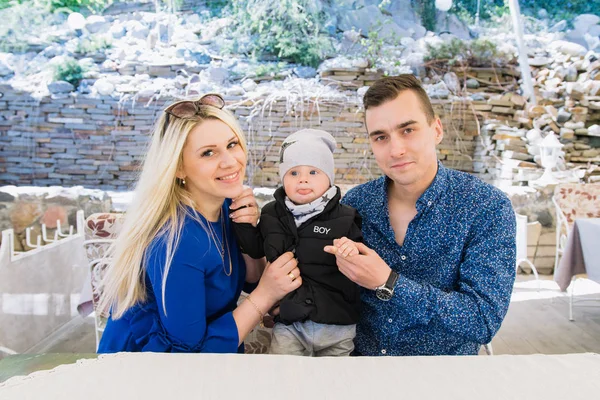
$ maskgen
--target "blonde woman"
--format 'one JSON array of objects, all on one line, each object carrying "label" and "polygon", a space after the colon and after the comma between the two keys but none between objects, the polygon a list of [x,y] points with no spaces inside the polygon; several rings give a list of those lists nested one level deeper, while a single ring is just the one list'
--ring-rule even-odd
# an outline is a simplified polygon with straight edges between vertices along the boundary
[{"label": "blonde woman", "polygon": [[[250,224],[255,227],[258,220],[258,207],[250,189],[243,187],[247,157],[246,143],[241,129],[232,114],[223,109],[224,101],[220,95],[208,94],[195,101],[180,101],[166,108],[154,131],[133,202],[127,213],[123,229],[114,249],[114,263],[106,275],[100,309],[111,309],[111,314],[98,349],[102,353],[123,351],[243,353],[243,339],[284,295],[301,286],[300,274],[292,254],[288,252],[266,267],[264,258],[258,260],[241,253],[231,229],[233,224]],[[250,296],[237,307],[237,299],[246,283],[246,292],[255,287]]]}]

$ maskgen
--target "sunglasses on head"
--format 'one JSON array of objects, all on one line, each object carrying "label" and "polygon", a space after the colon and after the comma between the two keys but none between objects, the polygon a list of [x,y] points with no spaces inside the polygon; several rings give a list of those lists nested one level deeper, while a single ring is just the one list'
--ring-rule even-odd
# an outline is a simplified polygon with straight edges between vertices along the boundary
[{"label": "sunglasses on head", "polygon": [[203,96],[197,100],[186,100],[177,102],[167,107],[164,111],[166,114],[161,136],[163,138],[170,120],[170,115],[179,118],[190,118],[196,115],[200,109],[200,106],[211,106],[222,110],[225,105],[225,102],[222,96],[218,94],[212,93]]}]

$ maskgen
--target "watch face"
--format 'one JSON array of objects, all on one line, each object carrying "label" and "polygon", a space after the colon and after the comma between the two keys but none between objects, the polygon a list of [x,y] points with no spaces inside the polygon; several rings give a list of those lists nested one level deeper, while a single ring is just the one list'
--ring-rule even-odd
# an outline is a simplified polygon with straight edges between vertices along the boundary
[{"label": "watch face", "polygon": [[384,288],[377,288],[375,293],[378,299],[379,299],[383,301],[388,301],[392,298],[393,294],[393,291],[387,288],[383,287]]}]

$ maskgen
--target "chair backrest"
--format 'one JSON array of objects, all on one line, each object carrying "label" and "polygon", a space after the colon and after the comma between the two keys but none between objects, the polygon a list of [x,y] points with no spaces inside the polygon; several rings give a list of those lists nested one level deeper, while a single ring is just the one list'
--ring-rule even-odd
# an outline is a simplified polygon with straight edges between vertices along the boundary
[{"label": "chair backrest", "polygon": [[516,221],[516,259],[519,260],[528,259],[527,248],[527,216],[518,214],[515,213]]},{"label": "chair backrest", "polygon": [[107,317],[104,313],[96,309],[102,292],[102,281],[105,271],[111,260],[108,255],[108,250],[111,244],[113,243],[121,229],[124,221],[124,214],[118,213],[97,213],[91,215],[86,219],[84,227],[85,237],[85,248],[91,274],[92,299],[97,321],[97,328],[102,328],[103,324],[103,319]]},{"label": "chair backrest", "polygon": [[[573,224],[576,218],[600,218],[600,184],[566,183],[555,186],[553,200],[557,209],[557,217],[562,212],[570,230]],[[560,223],[560,216],[557,222]]]}]

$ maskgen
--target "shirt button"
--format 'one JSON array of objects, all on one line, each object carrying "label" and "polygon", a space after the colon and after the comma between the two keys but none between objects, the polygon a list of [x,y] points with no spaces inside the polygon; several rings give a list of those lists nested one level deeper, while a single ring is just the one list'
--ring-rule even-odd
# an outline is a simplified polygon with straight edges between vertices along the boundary
[{"label": "shirt button", "polygon": [[382,349],[381,352],[381,353],[385,355],[386,353],[386,349]]},{"label": "shirt button", "polygon": [[432,201],[428,201],[427,205],[430,206],[432,205]]},{"label": "shirt button", "polygon": [[402,260],[406,260],[407,257],[404,255],[402,255],[401,258]]},{"label": "shirt button", "polygon": [[390,317],[388,320],[389,323],[392,323],[393,321]]}]

